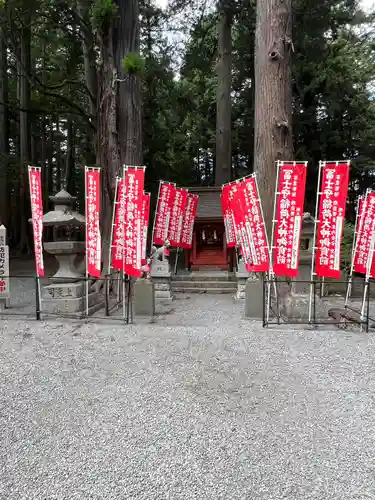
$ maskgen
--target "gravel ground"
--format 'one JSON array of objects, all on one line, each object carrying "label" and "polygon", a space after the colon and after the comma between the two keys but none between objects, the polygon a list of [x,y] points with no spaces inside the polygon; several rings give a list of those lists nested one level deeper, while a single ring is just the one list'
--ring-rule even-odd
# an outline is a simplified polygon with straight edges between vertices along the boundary
[{"label": "gravel ground", "polygon": [[153,499],[198,500],[362,499],[375,498],[374,365],[374,334],[288,329],[262,329],[258,323],[241,318],[241,308],[225,296],[197,296],[175,300],[171,313],[158,316],[156,322],[125,326],[115,323],[81,322],[68,320],[40,322],[19,319],[3,320],[0,325],[0,498],[8,500],[72,500]]}]

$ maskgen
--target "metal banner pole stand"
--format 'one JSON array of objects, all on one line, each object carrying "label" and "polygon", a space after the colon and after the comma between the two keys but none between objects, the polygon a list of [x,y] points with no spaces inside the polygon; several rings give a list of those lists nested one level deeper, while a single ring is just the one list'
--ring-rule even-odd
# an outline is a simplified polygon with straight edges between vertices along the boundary
[{"label": "metal banner pole stand", "polygon": [[[265,227],[264,216],[261,199],[259,193],[259,189],[256,172],[248,177],[253,176],[254,178],[255,183],[257,192],[257,194],[259,201],[259,205],[265,231],[266,243],[269,259],[270,264],[270,268],[269,272],[272,277],[273,284],[274,286],[275,297],[277,300],[277,289],[273,271],[272,266],[271,264],[272,260],[269,242],[267,231],[267,228]],[[279,320],[279,315],[278,317],[278,322]]]},{"label": "metal banner pole stand", "polygon": [[41,320],[41,297],[40,282],[40,278],[38,275],[36,278],[36,320],[39,321]]},{"label": "metal banner pole stand", "polygon": [[[280,166],[283,165],[283,162],[277,161],[276,164],[277,168],[275,188],[274,198],[273,211],[271,231],[271,236],[270,259],[270,269],[268,274],[267,293],[267,300],[266,321],[268,324],[269,319],[271,304],[271,280],[275,280],[271,273],[271,269],[273,269],[273,263],[274,241],[275,224],[278,222],[275,218],[276,216],[277,196],[281,193],[278,192],[279,176],[280,170]],[[279,309],[277,306],[277,317],[279,323]],[[278,306],[278,300],[277,303]]]},{"label": "metal banner pole stand", "polygon": [[125,322],[126,320],[126,298],[127,300],[126,293],[126,275],[123,270],[122,273],[122,293],[123,311],[123,318]]},{"label": "metal banner pole stand", "polygon": [[174,273],[176,276],[177,272],[177,268],[179,255],[179,248],[177,248],[176,256],[174,266]]},{"label": "metal banner pole stand", "polygon": [[[345,308],[346,308],[351,297],[352,285],[352,281],[354,265],[354,259],[356,254],[358,241],[358,234],[360,234],[362,228],[363,218],[364,213],[359,221],[359,209],[361,200],[365,197],[361,196],[358,198],[354,230],[353,242],[351,252],[351,263],[350,270],[348,278],[347,291],[346,289]],[[366,194],[367,197],[367,191]]]},{"label": "metal banner pole stand", "polygon": [[[317,187],[316,202],[314,224],[313,244],[312,253],[311,273],[310,282],[309,309],[309,324],[311,324],[312,316],[312,302],[314,290],[315,263],[316,242],[317,230],[317,224],[320,222],[317,220],[319,211],[319,201],[321,193],[320,190],[321,186],[320,185],[322,169],[325,162],[320,161],[319,163],[318,178]],[[315,323],[315,317],[314,320]]]}]

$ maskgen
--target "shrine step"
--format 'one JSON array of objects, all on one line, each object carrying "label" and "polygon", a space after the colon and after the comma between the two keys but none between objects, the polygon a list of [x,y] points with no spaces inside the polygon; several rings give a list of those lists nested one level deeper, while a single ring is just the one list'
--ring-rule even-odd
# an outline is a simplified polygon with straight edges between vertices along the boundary
[{"label": "shrine step", "polygon": [[194,271],[190,273],[184,273],[173,275],[172,279],[172,283],[181,281],[188,282],[214,282],[218,281],[223,282],[236,282],[236,278],[234,273],[226,271],[220,271],[216,269],[214,270],[206,270]]},{"label": "shrine step", "polygon": [[191,287],[172,287],[172,292],[175,293],[180,293],[193,294],[191,293],[200,294],[234,294],[237,292],[237,288],[234,287],[230,288],[222,288],[224,287],[216,288],[211,288],[205,287],[207,288]]},{"label": "shrine step", "polygon": [[195,288],[199,289],[204,288],[211,288],[209,289],[217,288],[221,288],[225,289],[230,288],[235,288],[235,281],[222,281],[218,280],[214,281],[209,280],[201,281],[187,281],[179,280],[177,281],[171,281],[171,289],[173,290],[181,288]]}]

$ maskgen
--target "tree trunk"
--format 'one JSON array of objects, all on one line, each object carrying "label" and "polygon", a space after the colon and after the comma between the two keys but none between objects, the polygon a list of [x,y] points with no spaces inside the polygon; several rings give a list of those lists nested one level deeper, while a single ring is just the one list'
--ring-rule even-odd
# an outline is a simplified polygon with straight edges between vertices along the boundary
[{"label": "tree trunk", "polygon": [[74,145],[74,141],[73,122],[70,116],[67,121],[67,145],[65,167],[64,186],[63,186],[65,190],[72,194],[75,190],[74,181],[74,170],[75,164]]},{"label": "tree trunk", "polygon": [[5,38],[2,32],[0,34],[0,163],[0,225],[4,224],[7,228],[8,224],[8,185],[7,185],[9,154],[9,141],[8,112],[6,104],[8,101],[8,87],[7,64],[7,51]]},{"label": "tree trunk", "polygon": [[139,57],[140,53],[139,5],[138,0],[115,0],[118,6],[117,17],[113,37],[113,41],[115,53],[115,64],[117,71],[118,79],[120,80],[118,88],[118,103],[117,114],[120,154],[122,164],[138,166],[143,164],[142,135],[142,125],[141,104],[142,100],[141,89],[141,71],[136,71],[135,73],[124,70],[124,57]]},{"label": "tree trunk", "polygon": [[102,167],[102,189],[101,212],[102,241],[104,273],[106,273],[108,264],[111,227],[111,219],[113,206],[116,177],[121,171],[121,165],[118,141],[117,124],[117,73],[114,60],[112,25],[104,24],[98,33],[98,44],[100,53],[98,73],[97,129],[96,164]]},{"label": "tree trunk", "polygon": [[19,247],[22,252],[29,252],[29,247],[28,237],[29,229],[28,216],[29,212],[28,179],[27,169],[30,156],[30,133],[28,111],[30,99],[30,87],[28,79],[28,75],[30,70],[31,48],[30,14],[25,14],[25,25],[21,31],[20,50],[19,78],[20,98],[20,111],[19,115],[20,123],[20,216],[20,224],[21,222]]},{"label": "tree trunk", "polygon": [[47,145],[47,156],[46,175],[45,179],[47,195],[47,204],[45,208],[46,210],[49,205],[49,196],[55,194],[53,186],[53,164],[54,142],[54,124],[53,119],[54,118],[50,117],[49,124],[49,131]]},{"label": "tree trunk", "polygon": [[97,101],[97,83],[96,62],[94,38],[90,23],[90,9],[92,4],[92,0],[77,0],[77,9],[82,21],[80,26],[82,41],[82,49],[84,61],[84,65],[86,84],[90,94],[90,113],[92,117],[93,123],[96,123]]},{"label": "tree trunk", "polygon": [[56,145],[55,158],[56,162],[55,183],[55,192],[58,193],[61,189],[61,172],[62,168],[61,153],[61,138],[60,119],[59,115],[55,115],[56,127],[56,136],[55,134],[56,141]]},{"label": "tree trunk", "polygon": [[276,160],[288,161],[293,159],[292,124],[291,52],[292,46],[291,35],[292,29],[291,0],[264,0],[257,3],[257,15],[255,57],[255,118],[254,169],[257,173],[266,226],[270,232],[272,218],[276,177]]},{"label": "tree trunk", "polygon": [[231,148],[231,78],[232,56],[232,47],[231,32],[232,16],[228,8],[222,6],[219,12],[218,37],[218,50],[217,73],[218,80],[217,91],[217,106],[216,129],[216,162],[215,183],[217,186],[229,182],[231,178],[232,153]]}]

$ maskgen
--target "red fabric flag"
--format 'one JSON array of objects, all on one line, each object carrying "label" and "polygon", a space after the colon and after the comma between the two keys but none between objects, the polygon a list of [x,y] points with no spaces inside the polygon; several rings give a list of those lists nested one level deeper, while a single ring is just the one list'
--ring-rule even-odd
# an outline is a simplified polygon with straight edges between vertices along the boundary
[{"label": "red fabric flag", "polygon": [[240,252],[243,256],[246,267],[250,272],[252,264],[252,254],[250,244],[250,242],[247,231],[245,214],[247,209],[244,192],[244,185],[243,181],[237,181],[234,183],[230,184],[230,190],[229,195],[231,207],[233,214],[236,236],[238,242],[240,247]]},{"label": "red fabric flag", "polygon": [[187,197],[186,207],[184,215],[182,230],[180,244],[181,247],[187,249],[192,247],[193,234],[193,230],[197,211],[199,198],[198,195],[192,194],[188,194]]},{"label": "red fabric flag", "polygon": [[316,247],[315,270],[316,276],[340,279],[340,269],[341,241],[343,229],[349,178],[349,163],[327,162],[322,167],[322,178],[318,222]]},{"label": "red fabric flag", "polygon": [[367,229],[368,230],[364,231],[364,226],[363,222],[366,215],[366,205],[368,205],[368,196],[364,197],[361,197],[359,201],[358,208],[357,222],[358,226],[356,230],[356,246],[355,250],[353,267],[353,271],[364,274],[366,273],[366,264],[368,256],[370,244],[370,228],[371,220],[367,220]]},{"label": "red fabric flag", "polygon": [[143,196],[145,172],[144,167],[125,167],[125,189],[126,193],[125,210],[125,227],[124,250],[124,271],[127,275],[135,277],[141,277],[142,273],[142,244],[143,238],[142,215]]},{"label": "red fabric flag", "polygon": [[371,192],[359,201],[358,223],[357,236],[353,270],[359,273],[366,274],[370,258],[372,261],[370,276],[374,278],[375,264],[372,253],[373,253],[373,244],[372,240],[375,229],[375,192]]},{"label": "red fabric flag", "polygon": [[125,179],[119,179],[117,183],[117,192],[114,223],[112,245],[112,267],[117,270],[123,271],[124,261],[123,255],[124,241],[125,219],[125,202],[126,198],[125,193]]},{"label": "red fabric flag", "polygon": [[87,275],[97,278],[100,278],[101,274],[101,246],[100,223],[100,169],[94,168],[86,167],[86,241],[87,263]]},{"label": "red fabric flag", "polygon": [[42,240],[43,230],[43,210],[42,199],[41,176],[41,169],[37,167],[29,167],[29,184],[31,205],[32,221],[33,227],[34,247],[37,277],[44,277],[44,266]]},{"label": "red fabric flag", "polygon": [[176,247],[180,247],[182,229],[184,214],[186,207],[188,192],[186,189],[176,188],[175,191],[172,207],[170,219],[169,223],[168,238],[171,246]]},{"label": "red fabric flag", "polygon": [[168,233],[170,217],[171,212],[175,194],[175,185],[165,182],[161,182],[159,192],[155,217],[153,235],[153,243],[156,245],[164,245],[164,244],[168,237]]},{"label": "red fabric flag", "polygon": [[147,240],[149,221],[150,205],[150,201],[151,195],[148,193],[144,193],[142,203],[142,226],[143,230],[142,237],[142,265],[146,264],[147,250]]},{"label": "red fabric flag", "polygon": [[233,208],[232,208],[229,197],[231,186],[230,184],[227,184],[222,187],[221,202],[224,221],[226,238],[226,244],[228,248],[235,247],[237,242],[236,241],[236,236],[234,224]]},{"label": "red fabric flag", "polygon": [[274,229],[274,248],[273,253],[274,257],[273,270],[275,275],[293,277],[298,276],[298,269],[300,249],[300,236],[302,224],[307,166],[305,163],[283,163],[279,168],[279,180],[277,188],[276,209],[276,221]]},{"label": "red fabric flag", "polygon": [[270,267],[269,252],[261,207],[261,203],[255,177],[251,176],[243,180],[243,195],[244,211],[246,230],[250,247],[252,262],[248,269],[253,272],[268,272]]}]

